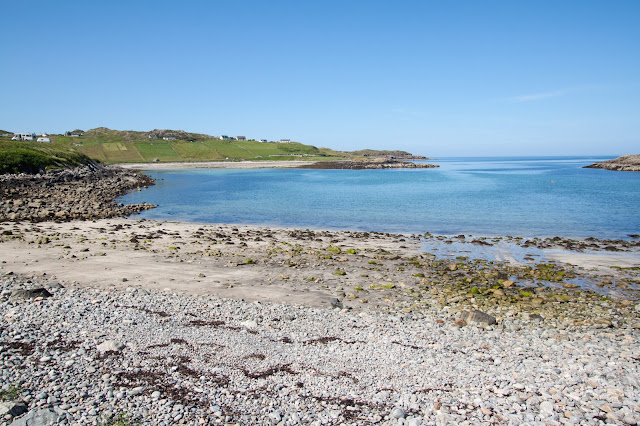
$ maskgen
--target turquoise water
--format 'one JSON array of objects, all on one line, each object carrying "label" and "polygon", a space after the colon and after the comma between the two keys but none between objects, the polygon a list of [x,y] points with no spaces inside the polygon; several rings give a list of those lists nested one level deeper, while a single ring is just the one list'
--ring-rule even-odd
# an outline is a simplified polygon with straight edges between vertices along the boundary
[{"label": "turquoise water", "polygon": [[141,213],[141,217],[211,223],[253,224],[320,229],[341,229],[412,233],[581,237],[626,238],[628,234],[640,234],[640,173],[585,169],[581,167],[610,157],[558,157],[528,158],[448,158],[430,162],[441,165],[439,169],[397,170],[321,170],[265,169],[252,170],[196,169],[145,172],[157,180],[155,187],[121,197],[124,204],[144,202],[159,204],[158,208]]}]

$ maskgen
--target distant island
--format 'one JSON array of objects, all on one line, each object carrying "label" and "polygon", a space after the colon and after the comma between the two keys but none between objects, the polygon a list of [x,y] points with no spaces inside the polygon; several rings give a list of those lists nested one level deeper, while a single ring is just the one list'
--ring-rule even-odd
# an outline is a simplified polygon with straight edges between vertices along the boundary
[{"label": "distant island", "polygon": [[263,139],[249,139],[244,136],[214,136],[177,130],[123,131],[101,127],[85,131],[78,129],[55,135],[38,136],[34,133],[12,133],[0,130],[0,152],[3,158],[0,162],[0,173],[31,172],[46,168],[64,167],[67,161],[73,166],[91,162],[107,164],[134,163],[240,162],[244,161],[261,162],[302,161],[309,164],[328,163],[321,168],[344,168],[355,169],[374,168],[415,168],[438,167],[421,163],[416,166],[415,160],[428,160],[428,158],[399,150],[375,150],[341,151],[309,145],[285,139],[270,141]]},{"label": "distant island", "polygon": [[633,155],[624,155],[614,159],[602,162],[598,162],[584,167],[585,168],[599,168],[608,170],[623,171],[633,171],[637,172],[640,171],[640,154]]}]

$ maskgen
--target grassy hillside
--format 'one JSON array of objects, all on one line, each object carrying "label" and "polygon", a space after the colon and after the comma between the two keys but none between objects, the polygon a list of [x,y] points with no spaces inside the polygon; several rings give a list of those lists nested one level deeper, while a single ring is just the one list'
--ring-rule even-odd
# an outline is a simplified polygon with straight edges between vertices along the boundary
[{"label": "grassy hillside", "polygon": [[[65,152],[77,152],[97,161],[108,163],[154,162],[227,161],[240,161],[244,160],[259,161],[271,160],[278,161],[294,160],[329,161],[391,155],[401,151],[383,151],[365,150],[354,152],[343,152],[294,142],[288,143],[263,143],[255,141],[220,140],[208,135],[187,132],[179,130],[154,130],[146,132],[132,131],[120,131],[102,127],[82,132],[81,130],[73,131],[84,135],[78,136],[51,135],[52,144],[39,144],[31,142],[27,146],[33,146],[35,150],[58,149]],[[177,138],[174,140],[162,140],[163,137]]]},{"label": "grassy hillside", "polygon": [[39,171],[54,168],[77,166],[92,163],[90,158],[68,147],[51,144],[28,142],[14,141],[3,139],[0,142],[0,174],[7,173],[35,173]]}]

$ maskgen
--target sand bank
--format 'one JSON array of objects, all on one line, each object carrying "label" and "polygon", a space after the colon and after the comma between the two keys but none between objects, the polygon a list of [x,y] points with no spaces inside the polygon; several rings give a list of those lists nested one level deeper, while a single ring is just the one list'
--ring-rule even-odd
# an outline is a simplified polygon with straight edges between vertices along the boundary
[{"label": "sand bank", "polygon": [[308,165],[315,162],[303,161],[251,161],[229,162],[219,161],[217,162],[178,162],[156,163],[128,163],[118,164],[121,168],[140,170],[159,170],[182,169],[205,168],[243,169],[276,168],[296,168],[304,165]]}]

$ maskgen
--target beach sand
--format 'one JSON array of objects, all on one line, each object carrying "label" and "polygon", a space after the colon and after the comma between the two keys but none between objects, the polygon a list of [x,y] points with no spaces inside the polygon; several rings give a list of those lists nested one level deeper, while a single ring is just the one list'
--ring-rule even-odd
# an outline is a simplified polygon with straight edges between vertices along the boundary
[{"label": "beach sand", "polygon": [[241,161],[235,162],[221,161],[213,162],[209,161],[205,162],[185,162],[141,163],[126,163],[118,164],[118,166],[126,169],[143,170],[158,170],[181,169],[206,168],[241,169],[274,168],[296,168],[305,165],[313,164],[315,162],[305,161],[294,161]]}]

